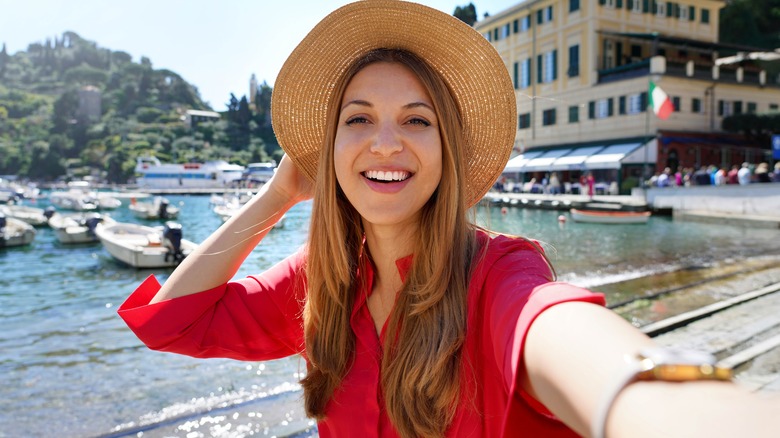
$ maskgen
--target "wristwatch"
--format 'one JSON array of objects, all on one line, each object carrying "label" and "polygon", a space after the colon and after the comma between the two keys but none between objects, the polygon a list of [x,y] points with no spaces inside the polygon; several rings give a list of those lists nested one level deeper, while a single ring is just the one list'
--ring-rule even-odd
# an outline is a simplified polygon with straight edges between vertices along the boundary
[{"label": "wristwatch", "polygon": [[733,374],[730,368],[718,366],[716,357],[706,352],[660,347],[649,347],[641,349],[634,357],[627,357],[628,368],[614,386],[608,391],[597,409],[591,426],[592,438],[604,438],[606,423],[612,405],[617,397],[625,387],[636,381],[659,381],[678,382],[707,380],[714,381],[731,381]]}]

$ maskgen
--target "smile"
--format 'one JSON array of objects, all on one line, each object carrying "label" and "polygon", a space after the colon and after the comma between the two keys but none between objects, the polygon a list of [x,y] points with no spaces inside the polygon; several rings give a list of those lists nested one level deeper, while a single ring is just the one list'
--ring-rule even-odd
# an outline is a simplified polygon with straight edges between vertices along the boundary
[{"label": "smile", "polygon": [[405,171],[388,171],[370,170],[363,173],[363,174],[367,179],[379,182],[396,182],[403,181],[411,177],[413,175],[409,172]]}]

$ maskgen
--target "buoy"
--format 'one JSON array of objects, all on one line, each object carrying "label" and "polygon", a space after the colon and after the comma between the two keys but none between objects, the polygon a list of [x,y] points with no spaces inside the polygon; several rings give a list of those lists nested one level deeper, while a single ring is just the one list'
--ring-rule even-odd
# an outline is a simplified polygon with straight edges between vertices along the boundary
[{"label": "buoy", "polygon": [[558,217],[558,221],[561,222],[566,222],[566,220],[567,220],[565,215],[559,215]]}]

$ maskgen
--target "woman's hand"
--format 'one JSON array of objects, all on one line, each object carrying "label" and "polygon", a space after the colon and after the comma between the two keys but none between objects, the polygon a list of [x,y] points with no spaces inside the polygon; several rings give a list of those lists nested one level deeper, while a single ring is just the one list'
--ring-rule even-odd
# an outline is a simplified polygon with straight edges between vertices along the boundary
[{"label": "woman's hand", "polygon": [[311,199],[313,195],[313,183],[299,170],[290,157],[285,154],[276,170],[275,174],[267,184],[269,184],[269,188],[274,190],[281,195],[286,197],[295,203],[306,200]]}]

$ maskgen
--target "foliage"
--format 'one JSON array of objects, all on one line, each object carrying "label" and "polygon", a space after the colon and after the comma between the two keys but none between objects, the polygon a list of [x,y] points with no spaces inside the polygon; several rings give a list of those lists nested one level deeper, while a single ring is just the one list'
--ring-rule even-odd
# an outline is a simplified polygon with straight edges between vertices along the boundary
[{"label": "foliage", "polygon": [[476,9],[473,3],[469,3],[468,5],[464,6],[457,6],[453,14],[454,16],[467,24],[471,26],[477,21],[477,16]]},{"label": "foliage", "polygon": [[775,112],[760,114],[752,113],[733,115],[727,117],[723,119],[722,126],[723,130],[729,132],[740,133],[757,144],[764,145],[770,145],[771,135],[780,131],[780,113]]},{"label": "foliage", "polygon": [[[253,106],[245,97],[233,98],[220,120],[189,126],[184,123],[186,110],[211,110],[200,98],[196,88],[172,71],[165,69],[154,69],[151,60],[145,57],[135,63],[127,52],[104,49],[70,31],[61,36],[30,44],[26,50],[9,55],[4,44],[0,53],[0,174],[16,174],[21,177],[45,181],[93,174],[113,183],[125,183],[133,178],[136,156],[152,154],[164,161],[177,162],[223,159],[240,164],[282,157],[270,125],[270,87],[265,83],[259,89]],[[90,114],[84,102],[89,99],[85,86],[99,93],[100,114]]]}]

